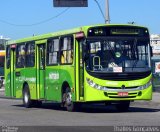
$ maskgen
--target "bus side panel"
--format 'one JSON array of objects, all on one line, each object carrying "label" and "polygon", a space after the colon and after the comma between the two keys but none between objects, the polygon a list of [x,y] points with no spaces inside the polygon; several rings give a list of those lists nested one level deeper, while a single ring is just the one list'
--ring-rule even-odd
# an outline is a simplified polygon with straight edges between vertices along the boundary
[{"label": "bus side panel", "polygon": [[[59,102],[61,102],[62,96],[62,86],[64,82],[67,82],[69,84],[70,88],[73,88],[74,84],[73,86],[74,76],[74,67],[67,65],[69,66],[65,65],[63,66],[51,66],[46,68],[46,85],[45,83],[46,87],[46,99],[49,100],[53,100]],[[74,99],[75,99],[75,96],[71,97]],[[60,69],[58,68],[60,67]]]},{"label": "bus side panel", "polygon": [[25,81],[28,85],[30,90],[31,98],[32,99],[37,99],[37,95],[36,82],[36,68],[32,67],[31,68],[27,68],[23,71],[25,76]]},{"label": "bus side panel", "polygon": [[10,73],[10,69],[6,69],[5,72],[5,94],[7,97],[11,97],[11,91],[10,82],[10,78],[11,74]]},{"label": "bus side panel", "polygon": [[37,99],[37,95],[36,82],[36,69],[32,67],[30,68],[26,68],[16,69],[16,74],[17,74],[15,78],[16,95],[16,98],[22,98],[22,94],[23,88],[25,84],[29,86],[30,93],[31,97],[31,99]]},{"label": "bus side panel", "polygon": [[68,83],[72,93],[72,100],[75,101],[76,99],[76,98],[75,83],[73,82],[76,82],[75,77],[74,70],[75,72],[74,67],[74,65],[63,65],[65,66],[61,66],[60,71],[60,83],[59,87],[62,88],[62,84],[65,82],[67,82]]},{"label": "bus side panel", "polygon": [[14,79],[16,90],[16,98],[22,98],[22,93],[23,83],[25,79],[24,70],[25,69],[17,68],[15,70],[15,79]]},{"label": "bus side panel", "polygon": [[47,66],[46,69],[46,82],[45,84],[46,90],[45,94],[46,92],[46,99],[48,100],[52,100],[56,101],[60,100],[60,93],[61,93],[59,85],[59,75],[58,66]]}]

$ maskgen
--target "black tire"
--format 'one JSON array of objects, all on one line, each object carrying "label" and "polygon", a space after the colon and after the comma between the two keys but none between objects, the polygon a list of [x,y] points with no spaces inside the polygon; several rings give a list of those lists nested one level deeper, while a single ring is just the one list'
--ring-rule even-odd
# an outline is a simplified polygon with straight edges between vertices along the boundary
[{"label": "black tire", "polygon": [[33,101],[31,99],[29,90],[29,86],[27,85],[25,85],[23,91],[23,103],[26,108],[28,108],[32,107]]},{"label": "black tire", "polygon": [[117,104],[116,105],[117,110],[121,112],[125,112],[128,111],[128,110],[130,106],[130,101],[122,101]]},{"label": "black tire", "polygon": [[71,112],[76,111],[76,103],[73,102],[72,99],[71,91],[69,87],[68,86],[63,94],[63,102],[62,100],[63,106],[65,106],[67,110],[67,111]]}]

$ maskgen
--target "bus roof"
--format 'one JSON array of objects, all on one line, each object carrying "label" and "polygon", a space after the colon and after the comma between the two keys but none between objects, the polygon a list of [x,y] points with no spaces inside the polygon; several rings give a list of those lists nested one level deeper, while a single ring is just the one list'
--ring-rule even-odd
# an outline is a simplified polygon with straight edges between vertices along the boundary
[{"label": "bus roof", "polygon": [[83,26],[81,27],[68,30],[67,30],[56,32],[46,34],[34,36],[26,38],[15,40],[8,41],[6,45],[21,43],[26,42],[40,40],[49,38],[68,34],[73,34],[83,31],[84,31],[85,33],[86,29],[93,27],[106,26],[110,27],[108,26],[130,26],[134,27],[147,28],[142,26],[130,24],[99,24],[97,25]]}]

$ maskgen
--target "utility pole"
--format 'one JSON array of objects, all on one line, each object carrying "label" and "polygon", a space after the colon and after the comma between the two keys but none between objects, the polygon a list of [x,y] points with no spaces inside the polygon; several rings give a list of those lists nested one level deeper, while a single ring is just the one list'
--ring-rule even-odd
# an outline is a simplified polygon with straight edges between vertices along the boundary
[{"label": "utility pole", "polygon": [[110,23],[110,19],[109,10],[109,0],[105,0],[105,5],[106,5],[105,9],[106,7],[105,11],[106,9],[106,14],[105,23],[108,24]]}]

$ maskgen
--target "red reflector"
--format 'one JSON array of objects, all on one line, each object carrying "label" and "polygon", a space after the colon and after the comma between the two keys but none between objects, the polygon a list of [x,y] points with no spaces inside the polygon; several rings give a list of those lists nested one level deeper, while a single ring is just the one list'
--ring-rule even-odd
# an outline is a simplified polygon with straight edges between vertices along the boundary
[{"label": "red reflector", "polygon": [[76,39],[83,38],[84,37],[84,33],[82,32],[78,32],[80,33],[76,33],[75,37]]},{"label": "red reflector", "polygon": [[14,48],[12,49],[16,48],[16,44],[14,44],[10,46],[12,47],[10,48]]}]

